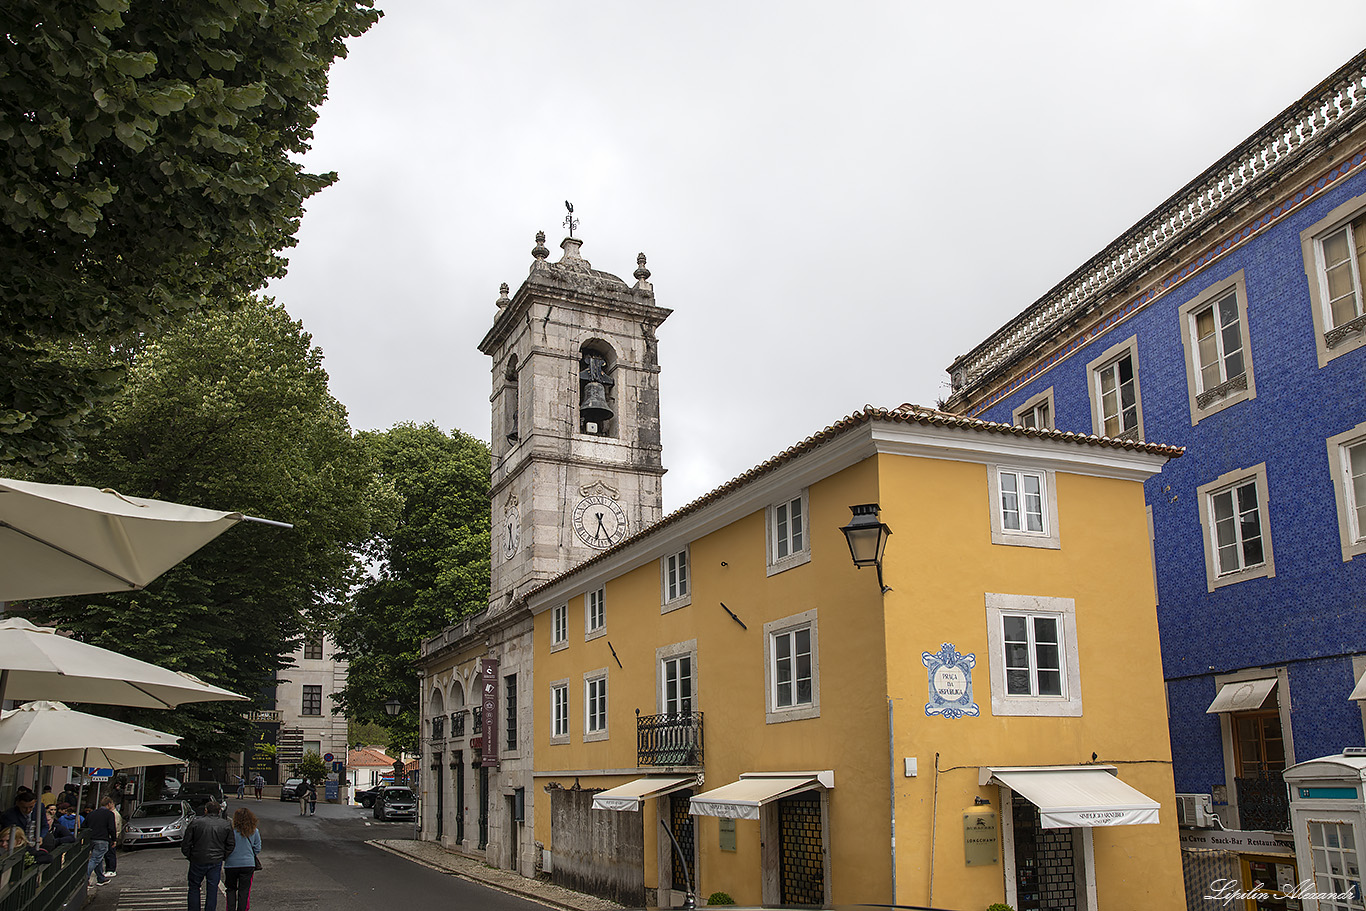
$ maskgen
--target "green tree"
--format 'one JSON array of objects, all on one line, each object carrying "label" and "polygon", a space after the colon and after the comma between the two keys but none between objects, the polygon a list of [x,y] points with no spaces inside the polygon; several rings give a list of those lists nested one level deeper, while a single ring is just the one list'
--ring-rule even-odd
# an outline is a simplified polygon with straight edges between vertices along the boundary
[{"label": "green tree", "polygon": [[311,751],[304,754],[300,761],[289,765],[288,770],[291,777],[303,778],[316,784],[327,779],[330,770],[317,752]]},{"label": "green tree", "polygon": [[186,0],[173,4],[104,0],[5,0],[0,15],[0,460],[36,464],[70,456],[81,439],[102,426],[91,410],[116,394],[122,369],[113,352],[209,303],[239,301],[285,270],[281,251],[293,245],[306,199],[335,180],[336,174],[307,174],[296,160],[308,148],[332,62],[346,54],[345,39],[362,35],[379,17],[370,0]]},{"label": "green tree", "polygon": [[[134,358],[126,387],[111,407],[109,430],[92,441],[80,461],[44,470],[37,479],[115,488],[121,492],[240,512],[294,523],[292,530],[245,523],[229,531],[140,592],[59,599],[38,605],[40,618],[75,632],[82,639],[197,676],[254,698],[270,687],[305,629],[325,615],[327,605],[343,600],[358,577],[357,549],[370,534],[368,488],[372,478],[366,454],[351,434],[343,407],[329,393],[321,354],[302,327],[275,303],[251,298],[236,309],[195,315]],[[174,713],[142,712],[134,720],[184,736],[178,755],[206,761],[238,749],[253,733],[239,702],[186,705]]]},{"label": "green tree", "polygon": [[[448,435],[434,425],[404,423],[385,431],[357,434],[373,463],[377,479],[372,501],[378,530],[364,551],[375,572],[350,598],[335,627],[340,652],[350,663],[346,688],[337,696],[338,708],[353,720],[384,725],[390,732],[387,745],[391,751],[416,748],[418,696],[414,667],[422,640],[435,634],[455,620],[487,606],[490,564],[490,452],[485,443],[459,431]],[[387,716],[382,705],[394,697],[403,705],[398,717]]]}]

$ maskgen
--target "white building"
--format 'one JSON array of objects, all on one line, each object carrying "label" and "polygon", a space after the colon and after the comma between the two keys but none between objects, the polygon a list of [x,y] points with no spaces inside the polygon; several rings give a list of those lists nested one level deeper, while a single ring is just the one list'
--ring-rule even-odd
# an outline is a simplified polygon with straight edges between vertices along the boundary
[{"label": "white building", "polygon": [[315,752],[324,757],[330,752],[336,761],[344,761],[348,750],[348,729],[345,714],[333,714],[334,700],[330,697],[345,687],[349,662],[335,658],[336,644],[323,633],[309,635],[293,656],[293,667],[280,672],[276,689],[276,703],[281,731],[294,729],[302,732],[303,752]]}]

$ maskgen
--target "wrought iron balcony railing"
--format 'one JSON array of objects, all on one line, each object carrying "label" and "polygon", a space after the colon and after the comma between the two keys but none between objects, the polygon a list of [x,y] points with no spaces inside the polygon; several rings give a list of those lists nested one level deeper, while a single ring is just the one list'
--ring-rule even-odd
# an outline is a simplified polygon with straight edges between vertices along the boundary
[{"label": "wrought iron balcony railing", "polygon": [[440,741],[445,739],[445,715],[440,715],[432,718],[431,721],[432,741]]},{"label": "wrought iron balcony railing", "polygon": [[1289,811],[1289,796],[1281,771],[1261,772],[1257,777],[1235,778],[1235,782],[1238,804],[1239,825],[1242,830],[1251,830],[1284,832],[1290,830]]},{"label": "wrought iron balcony railing", "polygon": [[637,767],[698,766],[703,765],[703,713],[699,712],[637,716]]},{"label": "wrought iron balcony railing", "polygon": [[450,716],[451,722],[451,736],[454,738],[461,738],[465,736],[466,720],[466,711],[452,712]]}]

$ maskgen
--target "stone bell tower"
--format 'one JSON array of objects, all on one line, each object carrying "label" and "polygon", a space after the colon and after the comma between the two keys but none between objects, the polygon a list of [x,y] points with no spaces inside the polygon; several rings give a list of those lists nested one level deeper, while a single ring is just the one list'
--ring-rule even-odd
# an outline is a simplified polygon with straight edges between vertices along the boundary
[{"label": "stone bell tower", "polygon": [[493,325],[478,347],[492,359],[492,527],[491,614],[508,606],[516,594],[597,554],[662,518],[660,418],[656,329],[672,312],[656,305],[644,254],[638,255],[633,285],[593,267],[581,254],[582,241],[571,233],[557,262],[550,262],[544,233],[537,233],[529,275],[511,298],[503,284]]}]

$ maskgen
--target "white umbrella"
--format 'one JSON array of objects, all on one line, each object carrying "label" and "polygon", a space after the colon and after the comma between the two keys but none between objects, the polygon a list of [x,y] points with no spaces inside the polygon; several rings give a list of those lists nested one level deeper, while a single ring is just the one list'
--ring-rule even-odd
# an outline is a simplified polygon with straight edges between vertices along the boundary
[{"label": "white umbrella", "polygon": [[22,618],[12,617],[0,621],[0,699],[32,700],[39,699],[168,709],[186,702],[244,700],[248,697],[203,682],[191,675],[170,670],[59,634],[53,627],[39,627]]},{"label": "white umbrella", "polygon": [[34,701],[12,710],[0,712],[0,761],[22,765],[40,753],[53,762],[52,754],[66,750],[74,750],[78,758],[82,749],[102,747],[157,746],[174,746],[181,739],[176,735],[74,710],[59,702]]},{"label": "white umbrella", "polygon": [[288,527],[283,523],[163,501],[124,496],[112,490],[0,479],[0,601],[19,600],[139,589],[240,521],[247,520]]}]

